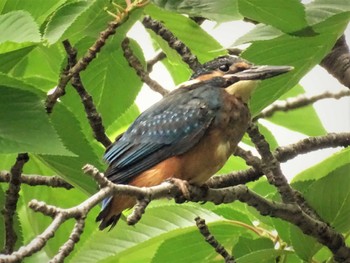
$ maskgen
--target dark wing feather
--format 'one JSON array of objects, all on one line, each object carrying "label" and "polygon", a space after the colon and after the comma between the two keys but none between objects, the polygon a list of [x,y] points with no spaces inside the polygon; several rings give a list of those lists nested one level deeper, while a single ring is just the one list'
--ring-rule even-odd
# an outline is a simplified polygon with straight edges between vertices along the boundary
[{"label": "dark wing feather", "polygon": [[119,140],[114,143],[106,152],[104,158],[110,165],[105,174],[109,179],[115,183],[126,183],[138,174],[148,169],[166,159],[170,157],[182,154],[197,144],[204,134],[214,118],[215,112],[212,106],[200,96],[200,90],[197,89],[192,91],[186,91],[174,92],[141,114]]}]

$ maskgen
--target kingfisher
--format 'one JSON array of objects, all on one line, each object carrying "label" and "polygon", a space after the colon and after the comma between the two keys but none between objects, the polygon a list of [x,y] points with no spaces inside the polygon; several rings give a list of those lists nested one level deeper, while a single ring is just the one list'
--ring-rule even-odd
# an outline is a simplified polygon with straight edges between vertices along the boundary
[{"label": "kingfisher", "polygon": [[[261,80],[277,76],[290,71],[294,67],[286,66],[257,66],[239,57],[227,55],[217,58],[204,64],[192,76],[189,81],[184,82],[158,102],[139,115],[126,132],[119,136],[111,146],[107,148],[104,157],[109,166],[105,172],[106,178],[117,184],[126,184],[139,187],[149,187],[161,184],[165,180],[172,178],[184,180],[191,184],[201,186],[224,165],[227,160],[234,152],[250,123],[251,115],[248,106],[250,96]],[[123,211],[132,208],[136,203],[136,198],[129,196],[122,196],[117,193],[103,201],[102,209],[95,221],[101,221],[98,229],[102,230],[109,226],[113,228],[120,218]]]}]

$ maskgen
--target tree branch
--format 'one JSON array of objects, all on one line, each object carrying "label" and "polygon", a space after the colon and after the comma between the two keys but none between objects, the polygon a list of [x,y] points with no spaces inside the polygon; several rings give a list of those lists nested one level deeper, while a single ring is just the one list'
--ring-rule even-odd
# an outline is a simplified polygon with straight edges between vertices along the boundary
[{"label": "tree branch", "polygon": [[[90,165],[87,165],[83,168],[85,173],[92,175],[99,184],[101,188],[98,192],[82,203],[74,207],[66,209],[59,208],[34,200],[30,202],[29,207],[36,211],[41,212],[48,216],[53,217],[53,222],[38,236],[27,245],[22,247],[17,251],[9,255],[2,256],[3,262],[16,262],[40,250],[53,235],[62,223],[71,218],[82,221],[78,221],[70,236],[75,240],[66,242],[58,253],[56,258],[60,258],[69,253],[72,243],[75,244],[79,239],[81,233],[78,227],[92,208],[102,201],[103,199],[116,193],[123,195],[133,196],[140,201],[144,199],[146,203],[153,200],[163,198],[173,198],[180,195],[183,192],[176,185],[169,182],[165,182],[157,186],[145,188],[140,188],[128,185],[120,185],[114,184],[106,179],[96,168]],[[189,185],[188,190],[190,198],[189,201],[198,202],[202,202],[209,201],[215,204],[228,203],[238,200],[256,208],[263,215],[268,215],[281,218],[298,226],[306,234],[313,236],[321,243],[327,246],[334,254],[335,258],[339,261],[350,258],[350,249],[345,246],[343,237],[326,224],[310,217],[305,213],[295,204],[287,204],[270,201],[249,190],[246,186],[242,185],[220,189],[214,189]],[[61,251],[67,246],[67,250]]]},{"label": "tree branch", "polygon": [[144,17],[144,18],[142,22],[145,27],[146,28],[150,29],[165,40],[172,49],[176,50],[179,55],[181,56],[183,61],[194,71],[195,71],[200,68],[201,68],[201,64],[198,60],[196,56],[192,54],[189,48],[182,42],[174,36],[172,32],[171,32],[163,26],[160,22],[155,20],[148,16]]},{"label": "tree branch", "polygon": [[5,231],[5,242],[4,247],[2,253],[7,254],[11,254],[14,250],[17,239],[17,235],[13,226],[14,220],[13,218],[15,214],[19,197],[19,193],[21,186],[21,181],[20,179],[24,164],[30,159],[27,153],[20,153],[17,157],[15,164],[11,168],[9,184],[8,189],[5,195],[5,204],[2,213],[4,217]]},{"label": "tree branch", "polygon": [[[80,97],[86,113],[87,118],[92,129],[95,139],[101,143],[106,148],[112,144],[112,143],[105,133],[105,129],[103,125],[102,119],[95,106],[92,97],[87,91],[83,85],[79,72],[74,74],[73,75],[71,81],[72,86],[74,87]],[[72,69],[77,63],[77,52],[75,48],[73,48],[68,40],[64,40],[63,43],[65,49],[68,56],[68,61],[69,69]]]},{"label": "tree branch", "polygon": [[323,67],[334,77],[342,84],[350,89],[350,57],[349,48],[346,42],[345,36],[343,34],[337,41],[334,46],[331,52],[321,61],[320,65]]},{"label": "tree branch", "polygon": [[66,242],[60,247],[59,251],[55,256],[55,257],[50,260],[50,263],[57,263],[64,262],[64,259],[73,251],[75,244],[79,242],[81,234],[82,234],[85,226],[85,218],[80,218],[76,222],[72,232],[71,233],[67,242]]},{"label": "tree branch", "polygon": [[[71,185],[62,179],[58,176],[53,176],[33,175],[28,175],[22,174],[19,179],[22,184],[24,184],[23,183],[28,185],[33,186],[43,185],[51,187],[59,187],[64,188],[68,190],[73,188],[75,187]],[[7,171],[0,171],[0,183],[3,182],[10,182],[11,176],[9,172]]]},{"label": "tree branch", "polygon": [[164,59],[165,57],[166,59],[166,55],[163,51],[159,51],[153,58],[147,61],[147,65],[146,68],[148,73],[149,73],[153,70],[153,66],[158,62]]},{"label": "tree branch", "polygon": [[247,131],[252,141],[255,145],[259,153],[262,158],[262,162],[261,169],[266,176],[270,184],[274,185],[278,190],[282,198],[285,203],[293,203],[296,201],[293,189],[290,186],[282,171],[279,163],[277,159],[271,152],[268,144],[264,137],[259,131],[258,127],[256,123],[251,123],[251,124]]},{"label": "tree branch", "polygon": [[256,116],[255,116],[253,120],[255,121],[260,118],[262,118],[271,117],[275,112],[280,111],[284,111],[284,112],[295,109],[310,105],[319,100],[332,98],[335,99],[339,99],[346,96],[350,96],[350,90],[342,90],[338,92],[328,92],[328,91],[317,95],[311,96],[300,95],[283,101],[277,101],[267,107]]},{"label": "tree branch", "polygon": [[215,238],[210,232],[205,222],[205,220],[200,218],[201,217],[196,217],[195,220],[197,227],[198,228],[200,233],[202,234],[205,239],[206,242],[214,248],[216,252],[224,258],[225,262],[226,263],[234,263],[236,262],[233,256],[229,254],[226,250]]},{"label": "tree branch", "polygon": [[[307,153],[318,150],[326,148],[335,147],[348,147],[350,144],[350,133],[329,133],[329,134],[322,136],[309,137],[298,142],[287,146],[279,147],[275,150],[274,154],[276,158],[279,162],[285,162],[296,157],[297,155]],[[240,184],[244,184],[248,182],[258,180],[263,174],[261,169],[254,168],[250,168],[243,171],[239,171],[219,176],[212,177],[206,182],[209,187],[215,188],[219,188],[231,186]]]},{"label": "tree branch", "polygon": [[71,68],[68,71],[61,74],[58,84],[53,93],[48,95],[45,104],[47,113],[51,113],[54,106],[57,101],[57,99],[65,94],[65,90],[66,86],[72,77],[76,74],[86,69],[89,63],[95,58],[97,54],[105,44],[106,40],[112,35],[114,34],[117,27],[120,26],[120,21],[113,21],[108,24],[108,28],[100,33],[100,36],[95,42],[88,50],[86,54]]},{"label": "tree branch", "polygon": [[135,70],[137,74],[143,82],[147,84],[150,88],[156,92],[160,93],[163,97],[164,96],[169,93],[169,91],[162,87],[159,83],[154,80],[150,78],[149,74],[144,69],[141,63],[138,58],[134,55],[129,45],[129,39],[125,38],[122,43],[121,45],[124,53],[124,56],[127,60],[130,66]]},{"label": "tree branch", "polygon": [[58,84],[54,91],[48,95],[45,103],[46,111],[50,114],[58,98],[64,95],[66,86],[73,76],[86,69],[89,63],[95,58],[96,58],[97,54],[105,44],[108,38],[114,34],[115,34],[117,28],[128,18],[128,14],[134,9],[145,5],[150,1],[146,0],[136,0],[133,2],[128,1],[126,9],[118,10],[116,15],[109,12],[116,20],[109,22],[108,27],[100,33],[100,36],[88,50],[84,56],[75,63],[73,67],[66,71],[61,74]]}]

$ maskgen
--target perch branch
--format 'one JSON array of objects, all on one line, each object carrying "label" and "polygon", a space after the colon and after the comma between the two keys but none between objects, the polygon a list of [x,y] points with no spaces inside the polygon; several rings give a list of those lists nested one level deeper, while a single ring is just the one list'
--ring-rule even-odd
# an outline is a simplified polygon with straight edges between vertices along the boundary
[{"label": "perch branch", "polygon": [[[335,258],[339,261],[350,258],[350,249],[345,246],[343,237],[326,224],[310,217],[294,204],[286,204],[270,201],[249,190],[246,186],[242,185],[220,189],[213,189],[188,185],[189,201],[198,202],[209,201],[215,204],[228,203],[238,200],[256,208],[263,215],[268,215],[281,218],[298,226],[305,233],[314,237],[321,243],[327,246],[334,254]],[[31,255],[42,248],[46,243],[54,234],[61,224],[70,218],[77,220],[84,220],[88,212],[105,198],[117,192],[121,195],[126,195],[133,196],[139,200],[145,199],[146,203],[155,199],[176,197],[182,193],[178,186],[167,181],[157,186],[146,188],[140,188],[128,185],[120,185],[114,184],[107,180],[97,169],[90,165],[87,165],[83,168],[85,173],[92,175],[102,188],[95,194],[80,204],[74,207],[66,209],[59,208],[45,204],[45,203],[32,200],[29,205],[34,211],[41,212],[49,216],[54,217],[52,223],[38,236],[27,245],[22,247],[10,255],[1,256],[4,262],[15,262]],[[68,248],[66,252],[62,251],[65,247],[71,247],[67,243],[73,243],[68,241],[62,246],[58,254],[57,258],[65,256],[70,253]],[[79,231],[74,229],[70,236],[75,236],[73,241],[74,245],[79,238]]]}]

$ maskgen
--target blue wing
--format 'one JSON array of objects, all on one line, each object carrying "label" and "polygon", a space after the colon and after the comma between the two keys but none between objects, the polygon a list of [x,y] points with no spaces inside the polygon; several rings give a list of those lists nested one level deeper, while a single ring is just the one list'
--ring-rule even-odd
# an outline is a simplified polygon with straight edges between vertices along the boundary
[{"label": "blue wing", "polygon": [[218,100],[215,96],[216,92],[212,92],[211,102],[205,101],[209,94],[202,94],[200,89],[184,90],[176,91],[170,94],[140,115],[129,128],[106,152],[104,158],[109,163],[109,167],[105,173],[108,179],[116,183],[126,183],[135,176],[170,157],[183,154],[199,142],[212,122],[215,116],[215,108],[220,106]]}]

